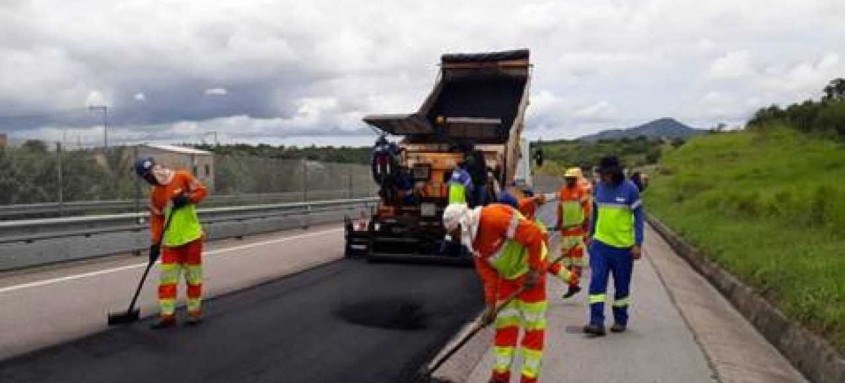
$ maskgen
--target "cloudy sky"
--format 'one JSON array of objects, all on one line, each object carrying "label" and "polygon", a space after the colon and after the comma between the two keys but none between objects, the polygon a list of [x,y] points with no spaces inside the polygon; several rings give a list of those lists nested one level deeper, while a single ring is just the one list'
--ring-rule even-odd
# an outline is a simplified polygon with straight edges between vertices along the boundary
[{"label": "cloudy sky", "polygon": [[571,138],[603,129],[626,127],[669,115],[700,129],[722,122],[741,123],[758,107],[773,103],[787,103],[819,96],[820,90],[832,77],[845,76],[845,0],[710,0],[400,1],[285,1],[218,0],[214,1],[114,0],[1,0],[0,5],[0,130],[15,138],[60,139],[64,130],[70,142],[101,143],[101,111],[86,108],[92,105],[108,105],[111,142],[167,141],[176,142],[210,140],[212,131],[223,141],[305,144],[366,144],[373,136],[360,120],[365,114],[415,111],[434,83],[440,53],[530,48],[534,65],[528,121],[530,138]]}]

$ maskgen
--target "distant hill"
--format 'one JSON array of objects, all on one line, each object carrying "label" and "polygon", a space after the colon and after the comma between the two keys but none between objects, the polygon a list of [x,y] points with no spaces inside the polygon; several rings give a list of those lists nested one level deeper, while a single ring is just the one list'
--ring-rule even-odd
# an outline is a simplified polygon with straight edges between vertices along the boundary
[{"label": "distant hill", "polygon": [[672,118],[662,118],[638,126],[625,129],[619,129],[607,130],[594,134],[581,137],[577,140],[594,142],[599,140],[608,139],[612,140],[626,138],[636,138],[640,136],[644,136],[648,138],[659,138],[663,137],[672,138],[688,138],[697,135],[706,134],[705,130],[696,129],[679,122]]}]

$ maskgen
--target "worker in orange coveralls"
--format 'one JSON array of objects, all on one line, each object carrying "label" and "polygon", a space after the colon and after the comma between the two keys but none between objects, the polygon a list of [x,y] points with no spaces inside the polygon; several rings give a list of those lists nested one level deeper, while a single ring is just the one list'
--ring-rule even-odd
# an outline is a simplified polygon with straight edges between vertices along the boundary
[{"label": "worker in orange coveralls", "polygon": [[590,195],[581,182],[582,176],[579,168],[569,168],[564,175],[565,183],[558,192],[557,198],[558,202],[556,229],[561,231],[561,250],[563,258],[562,264],[570,270],[572,275],[567,292],[563,295],[564,299],[571,297],[581,291],[579,280],[583,270],[584,262],[585,243],[584,238],[588,230],[592,207]]},{"label": "worker in orange coveralls", "polygon": [[207,190],[194,176],[185,171],[170,169],[156,163],[152,157],[145,157],[137,160],[135,166],[136,174],[152,185],[150,193],[150,221],[151,237],[150,258],[154,262],[162,252],[160,268],[160,282],[158,292],[160,311],[159,317],[152,325],[152,329],[161,329],[174,326],[178,284],[182,273],[184,273],[187,286],[187,324],[196,325],[201,321],[202,269],[202,250],[205,237],[197,215],[196,205],[207,196]]},{"label": "worker in orange coveralls", "polygon": [[[546,323],[546,312],[545,259],[548,253],[543,232],[535,223],[527,219],[515,209],[504,204],[498,203],[472,209],[463,204],[450,204],[445,210],[443,216],[444,228],[455,238],[460,237],[465,246],[473,252],[475,259],[475,267],[483,282],[485,299],[487,307],[482,317],[485,324],[495,323],[496,334],[494,348],[495,360],[491,382],[509,382],[512,366],[521,327],[524,333],[522,340],[522,360],[521,383],[537,383],[541,365]],[[502,304],[514,294],[518,294],[497,313],[496,304]]]},{"label": "worker in orange coveralls", "polygon": [[[542,194],[536,195],[528,188],[520,190],[514,189],[509,192],[502,193],[499,199],[499,203],[506,204],[518,209],[521,214],[538,225],[543,232],[546,246],[550,248],[549,239],[549,233],[547,228],[543,222],[537,218],[536,213],[540,205],[546,203],[546,197]],[[571,272],[569,268],[565,267],[559,262],[551,262],[548,268],[548,272],[555,276],[565,284],[569,286],[573,283],[578,283],[578,276]]]}]

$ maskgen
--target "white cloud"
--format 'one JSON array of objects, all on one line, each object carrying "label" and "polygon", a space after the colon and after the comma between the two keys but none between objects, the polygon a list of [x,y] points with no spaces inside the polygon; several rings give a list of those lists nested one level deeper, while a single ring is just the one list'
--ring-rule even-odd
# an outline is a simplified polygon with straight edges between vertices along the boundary
[{"label": "white cloud", "polygon": [[228,93],[227,89],[223,88],[209,88],[204,91],[205,96],[226,96]]},{"label": "white cloud", "polygon": [[736,52],[730,52],[718,58],[712,62],[708,69],[707,74],[710,78],[717,79],[731,79],[740,78],[753,75],[755,71],[751,63],[749,53],[745,51],[738,51]]},{"label": "white cloud", "polygon": [[102,92],[94,90],[94,91],[89,92],[85,100],[85,106],[107,106],[111,104],[103,94]]},{"label": "white cloud", "polygon": [[133,99],[136,101],[145,101],[146,99],[146,97],[144,93],[139,93],[141,92],[134,94]]},{"label": "white cloud", "polygon": [[[371,2],[222,0],[213,2],[157,2],[153,0],[64,2],[19,2],[5,6],[0,18],[0,116],[39,113],[50,114],[95,102],[109,105],[116,135],[145,138],[153,127],[167,127],[162,134],[189,134],[188,125],[170,128],[183,121],[196,124],[199,131],[213,125],[234,140],[261,134],[261,129],[288,137],[322,131],[340,138],[349,132],[366,132],[359,118],[367,113],[414,112],[431,89],[441,52],[531,48],[534,67],[528,122],[529,135],[572,137],[599,129],[624,127],[666,115],[708,126],[720,115],[742,120],[759,104],[792,102],[816,96],[829,79],[845,73],[843,34],[844,7],[841,0],[785,0],[774,6],[767,0],[730,1],[666,0],[621,1],[617,0],[527,0],[517,4],[502,0],[400,2],[377,0]],[[0,128],[34,134],[39,126],[8,125]],[[83,129],[91,120],[65,122]]]}]

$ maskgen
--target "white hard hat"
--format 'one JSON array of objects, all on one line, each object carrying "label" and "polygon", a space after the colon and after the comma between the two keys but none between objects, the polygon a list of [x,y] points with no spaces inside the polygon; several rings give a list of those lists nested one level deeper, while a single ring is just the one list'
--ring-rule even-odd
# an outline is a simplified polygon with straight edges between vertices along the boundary
[{"label": "white hard hat", "polygon": [[444,211],[443,216],[443,225],[446,231],[450,232],[458,228],[460,225],[462,217],[467,213],[468,207],[466,204],[458,203],[454,203],[448,205]]}]

